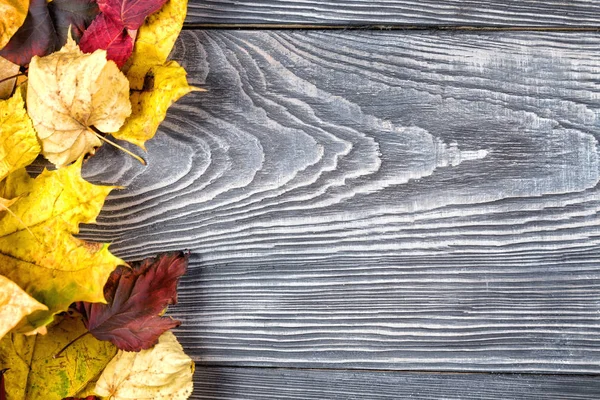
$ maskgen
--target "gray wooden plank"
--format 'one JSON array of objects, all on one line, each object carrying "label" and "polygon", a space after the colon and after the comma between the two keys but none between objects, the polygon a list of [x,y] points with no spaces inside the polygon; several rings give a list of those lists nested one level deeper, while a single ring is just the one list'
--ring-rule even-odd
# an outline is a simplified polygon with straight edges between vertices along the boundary
[{"label": "gray wooden plank", "polygon": [[434,0],[398,0],[394,1],[350,0],[260,0],[190,0],[187,24],[275,24],[342,25],[405,25],[434,26],[438,25],[451,26],[537,26],[600,27],[600,2],[596,0],[574,0],[570,1],[556,0],[450,0],[446,1]]},{"label": "gray wooden plank", "polygon": [[590,376],[471,374],[394,373],[390,372],[278,369],[254,368],[221,368],[207,367],[197,369],[194,393],[192,399],[252,400],[277,399],[295,400],[356,399],[419,399],[424,400],[445,399],[494,400],[498,399],[535,400],[596,399],[600,398],[600,378]]},{"label": "gray wooden plank", "polygon": [[115,253],[129,260],[163,251],[191,249],[192,266],[173,314],[184,321],[178,336],[200,364],[214,365],[334,367],[415,370],[599,373],[600,369],[600,266],[599,181],[600,39],[597,34],[333,32],[186,31],[173,55],[187,67],[191,81],[210,90],[186,97],[173,108],[156,139],[149,143],[146,168],[106,147],[86,165],[88,178],[105,182],[111,177],[128,188],[111,196],[97,226],[83,229],[85,238],[112,242]]}]

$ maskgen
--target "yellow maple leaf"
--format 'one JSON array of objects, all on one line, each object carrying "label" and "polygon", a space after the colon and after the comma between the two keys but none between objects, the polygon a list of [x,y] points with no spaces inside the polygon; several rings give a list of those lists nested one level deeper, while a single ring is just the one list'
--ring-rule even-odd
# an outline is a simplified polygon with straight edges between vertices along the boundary
[{"label": "yellow maple leaf", "polygon": [[124,68],[127,72],[127,78],[129,79],[131,89],[140,90],[143,88],[145,76],[152,67],[163,64],[167,59],[182,28],[186,16],[187,8],[187,0],[170,0],[157,12],[150,15],[142,26],[138,30],[133,52]]},{"label": "yellow maple leaf", "polygon": [[112,400],[163,399],[188,399],[194,389],[192,380],[194,369],[194,362],[184,353],[173,332],[167,331],[160,337],[157,345],[150,349],[137,352],[118,351],[117,355],[109,362],[96,384],[95,393],[100,396],[107,397]]},{"label": "yellow maple leaf", "polygon": [[106,50],[97,50],[90,54],[84,54],[70,37],[62,49],[45,57],[33,57],[29,67],[29,78],[27,94],[27,109],[42,144],[42,154],[57,166],[64,166],[101,145],[100,137],[94,129],[107,133],[117,132],[131,112],[129,97],[129,83],[113,61],[106,61]]},{"label": "yellow maple leaf", "polygon": [[159,125],[164,119],[170,105],[186,94],[198,89],[188,85],[185,70],[177,62],[171,61],[164,65],[152,67],[147,73],[151,87],[147,87],[142,91],[133,91],[130,97],[132,108],[132,114],[118,132],[112,134],[115,138],[127,141],[145,149],[144,143],[155,135]]},{"label": "yellow maple leaf", "polygon": [[6,336],[0,341],[0,369],[9,368],[4,376],[8,400],[58,400],[75,395],[100,374],[108,362],[115,356],[117,348],[109,342],[96,340],[92,335],[86,335],[87,331],[80,318],[68,316],[63,317],[54,325],[49,328],[47,335],[26,336],[13,333]]},{"label": "yellow maple leaf", "polygon": [[24,22],[29,8],[29,0],[0,0],[0,49],[3,48],[18,29]]},{"label": "yellow maple leaf", "polygon": [[17,90],[15,94],[9,99],[0,101],[0,180],[4,179],[8,174],[28,165],[36,158],[40,151],[40,147],[31,121],[26,112],[21,90]]},{"label": "yellow maple leaf", "polygon": [[15,283],[0,274],[0,339],[12,329],[26,316],[37,310],[47,310],[47,307],[34,299],[25,292]]},{"label": "yellow maple leaf", "polygon": [[0,186],[0,198],[18,198],[10,208],[11,212],[0,215],[0,273],[16,283],[38,301],[48,307],[48,311],[37,311],[29,315],[18,332],[30,331],[51,322],[54,314],[66,310],[70,304],[76,301],[104,302],[103,287],[111,271],[118,265],[124,263],[108,251],[108,245],[89,243],[74,237],[79,231],[79,223],[93,223],[103,204],[105,198],[114,187],[92,185],[80,176],[81,159],[68,167],[54,171],[45,171],[33,180],[24,169],[11,173]]}]

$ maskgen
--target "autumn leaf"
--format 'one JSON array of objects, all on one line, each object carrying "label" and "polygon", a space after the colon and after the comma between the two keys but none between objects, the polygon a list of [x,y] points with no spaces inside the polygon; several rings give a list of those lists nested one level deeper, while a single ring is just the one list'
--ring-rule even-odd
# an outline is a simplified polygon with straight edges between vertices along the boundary
[{"label": "autumn leaf", "polygon": [[7,399],[6,395],[5,382],[4,374],[8,369],[5,368],[5,369],[0,370],[0,400],[5,400]]},{"label": "autumn leaf", "polygon": [[98,0],[98,4],[100,9],[107,17],[120,22],[124,28],[131,30],[136,30],[143,24],[146,17],[160,9],[167,0]]},{"label": "autumn leaf", "polygon": [[15,87],[17,79],[16,75],[19,73],[19,66],[0,56],[0,99],[6,99],[12,96]]},{"label": "autumn leaf", "polygon": [[7,44],[10,39],[24,22],[26,18],[29,5],[29,0],[0,0],[0,14],[3,18],[0,18],[0,50]]},{"label": "autumn leaf", "polygon": [[70,26],[74,40],[78,41],[82,34],[99,12],[97,5],[94,0],[54,0],[50,2],[43,0],[32,0],[24,23],[0,52],[0,55],[16,64],[24,66],[28,64],[33,56],[44,56],[57,50],[66,43]]},{"label": "autumn leaf", "polygon": [[119,22],[107,17],[101,13],[92,23],[85,32],[80,43],[80,47],[83,52],[90,53],[98,49],[105,49],[107,53],[107,59],[114,61],[120,67],[128,60],[133,50],[133,39]]},{"label": "autumn leaf", "polygon": [[0,339],[11,330],[16,327],[21,320],[26,316],[37,310],[47,310],[47,307],[34,299],[24,291],[15,283],[0,274]]},{"label": "autumn leaf", "polygon": [[0,187],[0,198],[19,198],[10,208],[11,213],[0,214],[0,273],[16,283],[38,301],[48,307],[48,311],[37,311],[27,317],[25,325],[18,331],[25,332],[47,324],[52,321],[53,314],[66,310],[75,301],[104,302],[103,287],[112,270],[124,263],[108,251],[108,245],[89,243],[74,237],[79,231],[79,223],[93,223],[103,204],[105,197],[114,187],[92,185],[80,176],[81,160],[70,166],[56,171],[45,171],[33,180],[23,168],[9,175]]},{"label": "autumn leaf", "polygon": [[118,351],[111,343],[98,340],[88,334],[81,320],[68,315],[59,316],[59,322],[50,327],[47,335],[26,336],[18,334],[8,334],[0,343],[0,368],[9,368],[5,375],[5,381],[8,399],[13,400],[60,400],[65,397],[74,396],[91,381],[96,378]]},{"label": "autumn leaf", "polygon": [[83,315],[87,328],[97,339],[110,341],[122,350],[131,351],[138,351],[149,348],[156,344],[159,337],[167,330],[178,326],[180,322],[169,318],[160,316],[168,305],[175,304],[177,300],[177,285],[180,277],[186,272],[188,256],[181,253],[176,253],[148,259],[129,268],[125,267],[118,267],[110,276],[104,288],[104,294],[108,304],[80,302],[75,305],[75,309]]},{"label": "autumn leaf", "polygon": [[15,94],[9,99],[0,101],[0,181],[13,172],[28,165],[36,158],[40,151],[40,149],[32,123],[25,110],[25,106],[22,95],[22,90],[17,90]]},{"label": "autumn leaf", "polygon": [[124,68],[127,72],[126,74],[130,82],[130,88],[137,90],[142,90],[145,78],[149,70],[155,66],[163,65],[167,59],[182,28],[186,16],[187,8],[187,0],[169,0],[159,11],[149,16],[144,23],[139,29],[132,54]]},{"label": "autumn leaf", "polygon": [[54,51],[57,47],[57,37],[51,20],[49,11],[45,0],[31,0],[27,16],[23,24],[4,47],[0,52],[0,56],[5,58],[18,65],[27,65],[35,54],[41,56]]},{"label": "autumn leaf", "polygon": [[108,364],[98,380],[95,390],[96,394],[104,397],[108,397],[112,400],[163,399],[186,399],[191,395],[193,388],[192,380],[194,368],[194,363],[185,353],[172,332],[167,331],[160,337],[157,345],[150,349],[137,352],[127,352],[119,350],[117,354]]},{"label": "autumn leaf", "polygon": [[132,113],[120,130],[112,135],[116,138],[130,142],[144,149],[144,143],[154,136],[160,124],[166,116],[167,111],[171,104],[187,93],[198,89],[188,85],[185,70],[177,62],[171,61],[165,65],[152,67],[148,73],[147,78],[148,85],[141,91],[133,91],[130,97],[132,108]]},{"label": "autumn leaf", "polygon": [[128,81],[113,62],[106,60],[106,51],[98,50],[91,54],[83,54],[73,40],[69,40],[61,50],[46,57],[34,57],[29,68],[29,81],[27,93],[27,109],[42,144],[42,154],[57,166],[64,166],[102,144],[94,129],[107,133],[117,131],[131,112]]},{"label": "autumn leaf", "polygon": [[58,47],[64,46],[68,40],[69,27],[73,38],[77,44],[84,32],[96,17],[99,13],[99,8],[95,0],[52,0],[48,5],[52,21],[58,38],[57,43]]}]

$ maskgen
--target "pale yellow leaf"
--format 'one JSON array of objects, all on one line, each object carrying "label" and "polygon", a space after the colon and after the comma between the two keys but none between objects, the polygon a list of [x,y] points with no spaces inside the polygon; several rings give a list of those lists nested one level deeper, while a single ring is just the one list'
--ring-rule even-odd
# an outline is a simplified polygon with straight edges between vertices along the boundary
[{"label": "pale yellow leaf", "polygon": [[113,61],[106,61],[106,50],[97,50],[90,54],[83,54],[73,40],[69,39],[66,45],[59,51],[44,57],[33,57],[29,69],[29,78],[27,94],[27,109],[42,144],[42,154],[57,166],[64,166],[102,144],[91,127],[105,133],[115,133],[131,113],[131,106],[129,100],[129,83]]},{"label": "pale yellow leaf", "polygon": [[48,308],[34,299],[24,291],[15,283],[4,276],[0,275],[0,339],[12,329],[17,326],[20,321],[26,316],[36,310],[45,310]]},{"label": "pale yellow leaf", "polygon": [[119,351],[115,357],[108,364],[97,382],[95,390],[96,394],[114,400],[171,400],[188,399],[194,389],[192,380],[194,369],[194,363],[185,353],[172,332],[167,331],[160,337],[157,345],[150,349],[137,352],[129,352]]}]

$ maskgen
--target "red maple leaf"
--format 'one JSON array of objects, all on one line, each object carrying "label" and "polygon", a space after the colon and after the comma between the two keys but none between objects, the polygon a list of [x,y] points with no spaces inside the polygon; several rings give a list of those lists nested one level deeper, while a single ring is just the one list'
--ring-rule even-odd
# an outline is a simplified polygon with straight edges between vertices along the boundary
[{"label": "red maple leaf", "polygon": [[157,11],[165,4],[167,0],[98,0],[98,6],[101,12],[85,32],[80,43],[81,49],[85,52],[92,52],[98,49],[107,49],[107,59],[115,61],[119,67],[123,66],[133,51],[133,41],[132,37],[145,20],[147,16]]},{"label": "red maple leaf", "polygon": [[116,21],[120,21],[124,28],[131,30],[137,30],[143,23],[147,16],[157,11],[165,4],[167,0],[98,0],[98,5],[102,13]]},{"label": "red maple leaf", "polygon": [[149,348],[156,344],[160,335],[166,331],[179,325],[181,323],[168,317],[159,316],[168,306],[177,302],[177,286],[179,278],[186,272],[189,254],[175,253],[148,259],[131,267],[119,266],[110,276],[104,288],[104,294],[108,304],[80,302],[74,304],[74,308],[82,314],[86,326],[92,335],[100,340],[106,340],[116,345],[119,349],[127,351],[138,351]]},{"label": "red maple leaf", "polygon": [[124,27],[118,22],[108,17],[104,14],[99,14],[98,16],[84,33],[79,44],[82,51],[90,53],[98,49],[105,49],[107,52],[107,59],[112,60],[120,67],[125,63],[130,56],[133,50],[133,40]]}]

